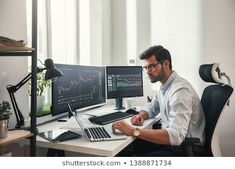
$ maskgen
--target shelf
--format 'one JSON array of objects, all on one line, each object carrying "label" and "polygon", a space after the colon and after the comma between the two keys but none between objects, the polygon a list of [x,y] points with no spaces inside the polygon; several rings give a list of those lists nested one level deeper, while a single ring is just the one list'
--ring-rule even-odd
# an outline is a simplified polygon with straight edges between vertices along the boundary
[{"label": "shelf", "polygon": [[6,138],[0,139],[0,147],[2,146],[6,146],[5,145],[19,141],[32,136],[33,135],[30,131],[20,130],[15,130],[11,131],[8,131],[8,136]]},{"label": "shelf", "polygon": [[13,52],[18,51],[32,51],[35,49],[33,48],[28,47],[14,46],[10,46],[0,45],[0,52],[10,52],[15,51]]},{"label": "shelf", "polygon": [[3,149],[4,149],[4,145],[12,143],[25,138],[30,138],[30,156],[36,156],[36,137],[37,133],[36,126],[36,106],[37,102],[36,98],[37,78],[37,4],[37,0],[32,0],[32,46],[33,48],[21,46],[9,46],[1,44],[0,45],[0,56],[31,56],[32,68],[32,78],[31,76],[32,85],[31,90],[32,88],[31,101],[31,132],[22,130],[19,130],[9,131],[8,136],[7,138],[1,139],[0,140],[0,154]]},{"label": "shelf", "polygon": [[31,56],[34,50],[34,48],[27,47],[23,47],[15,46],[17,47],[7,46],[0,46],[0,56]]}]

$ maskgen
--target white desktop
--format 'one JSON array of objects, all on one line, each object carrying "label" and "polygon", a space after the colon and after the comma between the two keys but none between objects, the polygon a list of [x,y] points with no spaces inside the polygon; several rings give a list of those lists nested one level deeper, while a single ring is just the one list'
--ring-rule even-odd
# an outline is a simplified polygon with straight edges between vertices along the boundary
[{"label": "white desktop", "polygon": [[[64,129],[68,129],[72,131],[79,132],[82,136],[81,138],[65,141],[57,143],[53,143],[42,138],[38,136],[37,137],[37,146],[39,147],[50,148],[68,151],[86,154],[88,155],[103,156],[114,156],[117,154],[132,142],[136,138],[128,136],[127,139],[122,140],[94,142],[90,142],[88,138],[86,136],[81,130],[79,126],[73,117],[66,122],[61,122],[55,121],[39,126],[38,125],[39,132],[42,132],[50,130],[54,130],[63,128]],[[79,117],[82,121],[87,127],[92,126],[102,126],[95,124],[91,123],[88,119],[91,115],[98,115],[107,114],[114,111],[114,105],[107,105],[97,108],[88,110],[81,112],[78,113]],[[146,120],[141,128],[151,128],[154,123],[159,120],[159,117],[157,117],[153,119]],[[105,129],[110,132],[112,132],[111,125],[112,127],[112,123],[106,125],[104,125]],[[130,118],[126,119],[124,120],[130,124]]]}]

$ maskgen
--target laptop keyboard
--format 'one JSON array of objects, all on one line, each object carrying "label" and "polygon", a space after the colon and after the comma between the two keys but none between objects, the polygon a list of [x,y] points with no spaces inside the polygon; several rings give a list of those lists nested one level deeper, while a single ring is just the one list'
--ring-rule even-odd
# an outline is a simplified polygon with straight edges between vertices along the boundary
[{"label": "laptop keyboard", "polygon": [[111,137],[105,129],[104,127],[91,127],[93,128],[88,128],[84,129],[85,132],[89,138],[97,139],[110,138],[111,138]]}]

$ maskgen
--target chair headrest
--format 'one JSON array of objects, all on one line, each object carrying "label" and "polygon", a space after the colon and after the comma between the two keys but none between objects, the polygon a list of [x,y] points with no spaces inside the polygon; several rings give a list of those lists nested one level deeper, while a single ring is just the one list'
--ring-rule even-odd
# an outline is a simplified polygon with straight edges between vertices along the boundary
[{"label": "chair headrest", "polygon": [[215,63],[213,64],[205,64],[200,66],[199,70],[199,74],[202,79],[207,82],[217,83],[220,84],[224,84],[223,80],[221,78],[221,74],[219,66],[219,63]]}]

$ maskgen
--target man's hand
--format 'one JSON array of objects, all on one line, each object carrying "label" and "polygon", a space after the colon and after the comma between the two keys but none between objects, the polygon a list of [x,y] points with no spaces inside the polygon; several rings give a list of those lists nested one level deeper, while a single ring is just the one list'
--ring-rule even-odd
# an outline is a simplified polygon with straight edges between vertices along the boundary
[{"label": "man's hand", "polygon": [[138,114],[139,115],[134,115],[131,120],[131,123],[134,125],[142,126],[144,121],[144,119],[142,115]]},{"label": "man's hand", "polygon": [[112,129],[114,133],[116,128],[117,129],[119,130],[124,134],[128,136],[133,136],[134,130],[134,128],[128,124],[128,123],[123,120],[119,121],[117,121],[112,124]]}]

